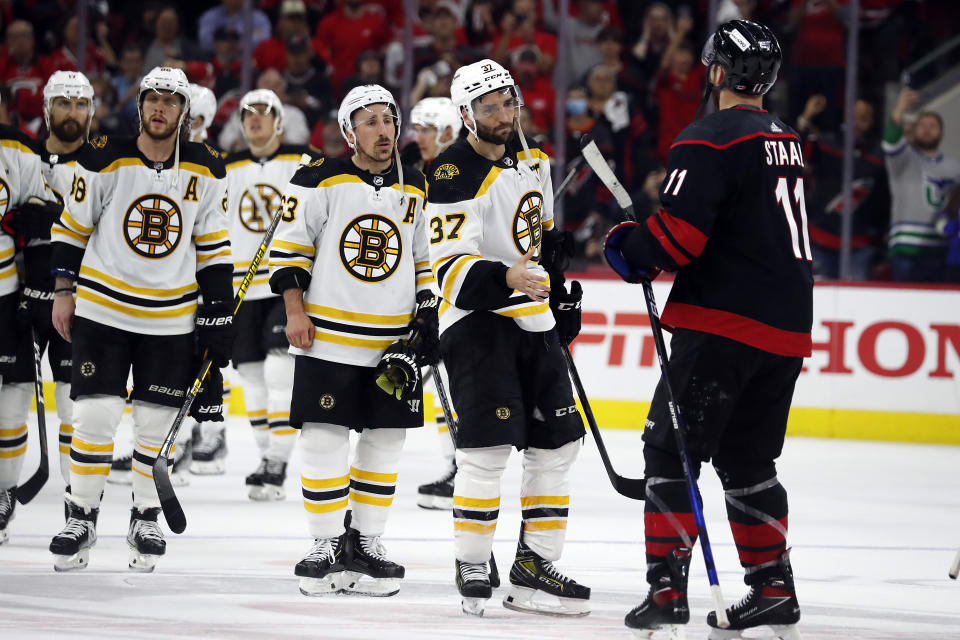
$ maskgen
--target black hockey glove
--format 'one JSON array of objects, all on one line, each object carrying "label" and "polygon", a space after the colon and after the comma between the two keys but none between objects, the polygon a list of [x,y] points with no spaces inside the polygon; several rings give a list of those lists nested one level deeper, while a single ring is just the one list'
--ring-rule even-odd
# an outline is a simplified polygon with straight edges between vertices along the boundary
[{"label": "black hockey glove", "polygon": [[27,287],[23,287],[20,293],[20,299],[17,311],[17,318],[18,326],[22,328],[24,335],[29,335],[32,327],[38,335],[47,335],[52,328],[52,308],[54,293],[50,291],[44,291]]},{"label": "black hockey glove", "polygon": [[222,368],[229,363],[236,334],[236,328],[234,324],[233,304],[229,302],[212,302],[198,306],[196,317],[197,338],[201,353],[206,352],[213,362],[213,367]]},{"label": "black hockey glove", "polygon": [[403,340],[396,342],[385,351],[375,370],[377,376],[376,383],[384,392],[394,396],[398,400],[405,401],[417,387],[420,380],[420,372],[416,355]]},{"label": "black hockey glove", "polygon": [[21,205],[17,209],[9,211],[3,216],[2,222],[3,230],[12,236],[26,240],[33,239],[51,239],[51,226],[60,216],[63,208],[61,204],[44,200],[32,195],[27,202]]},{"label": "black hockey glove", "polygon": [[575,252],[575,246],[573,234],[569,231],[545,230],[542,235],[541,252],[539,264],[551,274],[551,280],[562,280],[562,274],[566,271]]},{"label": "black hockey glove", "polygon": [[221,370],[215,366],[212,366],[190,408],[189,415],[199,422],[212,421],[221,423],[224,419],[223,378]]},{"label": "black hockey glove", "polygon": [[550,295],[549,304],[555,318],[557,331],[559,338],[563,344],[568,345],[577,337],[581,329],[581,312],[582,288],[579,282],[575,280],[570,283],[570,290],[568,294],[563,287],[553,289]]},{"label": "black hockey glove", "polygon": [[409,326],[411,333],[408,345],[412,351],[416,354],[418,366],[436,365],[440,359],[438,315],[439,298],[431,294],[421,294],[416,310],[415,316]]}]

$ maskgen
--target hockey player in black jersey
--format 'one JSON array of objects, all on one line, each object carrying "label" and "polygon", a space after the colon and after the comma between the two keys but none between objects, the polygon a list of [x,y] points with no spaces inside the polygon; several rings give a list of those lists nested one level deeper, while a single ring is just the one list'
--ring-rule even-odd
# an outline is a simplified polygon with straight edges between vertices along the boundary
[{"label": "hockey player in black jersey", "polygon": [[[793,391],[804,357],[811,353],[812,285],[811,253],[804,204],[803,159],[798,135],[780,120],[762,109],[762,97],[776,80],[782,54],[774,34],[764,25],[738,20],[722,24],[706,43],[702,57],[720,110],[688,126],[671,146],[667,174],[660,192],[662,208],[643,222],[618,224],[607,236],[604,253],[611,267],[628,282],[637,282],[663,269],[678,272],[661,320],[673,332],[669,370],[676,398],[687,425],[687,445],[697,473],[702,461],[711,460],[724,487],[728,517],[750,592],[727,611],[730,629],[719,629],[715,612],[708,614],[711,640],[740,637],[743,629],[770,625],[778,638],[798,640],[799,609],[787,547],[787,493],[777,479],[775,460],[781,453]],[[647,598],[627,615],[625,623],[643,637],[664,625],[678,625],[689,621],[686,587],[688,569],[697,533],[673,436],[663,383],[656,390],[643,437],[647,482],[645,513],[647,579],[651,586]]]}]

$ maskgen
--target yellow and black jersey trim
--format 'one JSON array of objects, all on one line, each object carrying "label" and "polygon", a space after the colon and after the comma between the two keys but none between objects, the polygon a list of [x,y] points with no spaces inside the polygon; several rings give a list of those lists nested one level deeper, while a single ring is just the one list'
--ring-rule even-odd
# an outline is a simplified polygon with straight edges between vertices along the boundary
[{"label": "yellow and black jersey trim", "polygon": [[199,295],[199,289],[196,283],[171,289],[134,287],[119,279],[87,266],[81,266],[79,274],[77,292],[78,299],[136,318],[168,318],[189,315],[195,312]]},{"label": "yellow and black jersey trim", "polygon": [[285,267],[300,268],[310,272],[316,252],[316,248],[312,245],[308,245],[282,240],[273,240],[269,256],[269,265],[276,268]]},{"label": "yellow and black jersey trim", "polygon": [[0,251],[0,281],[14,276],[17,272],[15,261],[15,247],[10,247],[10,248]]},{"label": "yellow and black jersey trim", "polygon": [[[251,287],[261,284],[266,285],[269,283],[269,277],[270,265],[268,260],[263,260],[259,266],[253,279],[250,284]],[[233,269],[233,283],[235,287],[238,287],[245,277],[253,261],[240,262],[234,262]]]},{"label": "yellow and black jersey trim", "polygon": [[[97,173],[111,172],[128,166],[153,168],[153,163],[148,163],[136,146],[136,138],[129,136],[100,136],[93,139],[83,146],[77,160],[84,169]],[[220,179],[225,177],[225,169],[222,159],[217,152],[203,143],[187,142],[180,141],[180,169],[211,178]],[[175,153],[163,163],[163,169],[170,169],[174,167]]]},{"label": "yellow and black jersey trim", "polygon": [[315,327],[315,339],[323,342],[382,351],[399,339],[409,335],[409,323],[413,317],[413,313],[399,314],[375,314],[345,310],[317,304],[305,303],[304,308]]},{"label": "yellow and black jersey trim", "polygon": [[76,221],[70,214],[68,210],[64,208],[61,213],[60,217],[54,224],[51,229],[51,241],[62,241],[75,246],[83,248],[87,245],[89,238],[95,227],[83,225]]},{"label": "yellow and black jersey trim", "polygon": [[224,159],[225,169],[230,171],[255,162],[267,162],[275,160],[301,162],[305,153],[311,161],[323,155],[319,151],[306,145],[281,144],[273,154],[265,158],[259,158],[253,155],[249,149],[227,154]]},{"label": "yellow and black jersey trim", "polygon": [[429,261],[424,261],[422,262],[415,262],[415,268],[416,286],[418,291],[436,282]]},{"label": "yellow and black jersey trim", "polygon": [[227,229],[217,231],[193,237],[196,250],[196,257],[198,268],[203,268],[205,262],[217,258],[222,258],[226,259],[232,257]]}]

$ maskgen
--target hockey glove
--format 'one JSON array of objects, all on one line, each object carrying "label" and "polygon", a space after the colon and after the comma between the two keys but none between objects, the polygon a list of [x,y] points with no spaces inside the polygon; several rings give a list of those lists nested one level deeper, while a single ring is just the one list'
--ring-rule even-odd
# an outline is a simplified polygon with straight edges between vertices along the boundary
[{"label": "hockey glove", "polygon": [[408,343],[410,348],[416,355],[418,366],[436,365],[440,359],[438,315],[439,298],[430,294],[420,294],[415,316],[409,326],[411,333]]},{"label": "hockey glove", "polygon": [[396,342],[385,351],[375,370],[377,376],[376,384],[385,392],[393,396],[398,400],[406,400],[417,387],[420,380],[420,370],[416,360],[416,355],[403,340]]},{"label": "hockey glove", "polygon": [[568,345],[576,338],[581,329],[581,314],[582,288],[579,282],[575,280],[570,283],[570,290],[569,294],[562,287],[551,292],[549,304],[556,322],[556,328],[559,338],[563,344]]},{"label": "hockey glove", "polygon": [[609,266],[624,280],[629,283],[637,283],[644,279],[654,280],[659,274],[660,269],[648,267],[639,267],[632,264],[622,252],[621,248],[629,235],[641,226],[639,222],[628,221],[617,224],[607,233],[604,244],[604,256]]},{"label": "hockey glove", "polygon": [[197,311],[196,320],[197,338],[201,353],[206,352],[207,356],[211,358],[214,367],[221,368],[229,363],[236,334],[236,328],[234,324],[233,307],[232,303],[226,302],[212,302],[200,305]]},{"label": "hockey glove", "polygon": [[212,366],[190,408],[189,415],[199,422],[211,421],[220,422],[224,421],[223,376],[219,368]]},{"label": "hockey glove", "polygon": [[570,260],[575,254],[575,244],[573,234],[569,231],[545,230],[542,235],[541,252],[539,264],[550,273],[552,282],[561,280],[556,274],[562,275],[569,266]]},{"label": "hockey glove", "polygon": [[51,239],[51,226],[60,216],[63,208],[61,204],[44,200],[35,196],[31,196],[28,201],[17,208],[8,212],[3,216],[2,223],[3,230],[10,235],[26,240],[33,239]]}]

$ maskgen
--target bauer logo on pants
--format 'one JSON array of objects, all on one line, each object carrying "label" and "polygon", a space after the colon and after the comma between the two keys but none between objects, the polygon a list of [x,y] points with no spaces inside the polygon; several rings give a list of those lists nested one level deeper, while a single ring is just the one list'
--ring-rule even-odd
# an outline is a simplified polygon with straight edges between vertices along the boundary
[{"label": "bauer logo on pants", "polygon": [[395,272],[402,256],[402,248],[399,231],[395,224],[384,216],[368,213],[356,218],[348,224],[341,237],[340,254],[343,265],[356,278],[368,282],[377,282],[385,280]]},{"label": "bauer logo on pants", "polygon": [[124,218],[124,228],[126,243],[136,253],[144,257],[157,259],[166,257],[176,249],[182,235],[182,217],[178,205],[170,198],[161,194],[147,194],[134,201],[128,208]]}]

